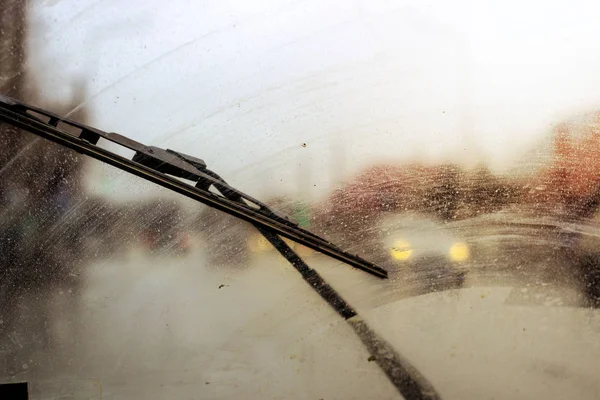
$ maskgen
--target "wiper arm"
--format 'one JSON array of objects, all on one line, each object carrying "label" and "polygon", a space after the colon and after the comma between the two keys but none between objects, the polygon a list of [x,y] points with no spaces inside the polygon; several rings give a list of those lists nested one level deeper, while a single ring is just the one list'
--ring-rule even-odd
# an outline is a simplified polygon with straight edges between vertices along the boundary
[{"label": "wiper arm", "polygon": [[[230,186],[216,174],[208,169],[203,160],[171,150],[145,145],[116,133],[109,133],[57,115],[48,111],[23,103],[0,94],[0,120],[5,122],[141,177],[260,227],[381,278],[387,278],[387,272],[382,268],[356,255],[349,254],[325,239],[299,227],[298,224],[270,209],[267,205],[248,195]],[[133,158],[129,159],[98,146],[99,139],[104,139],[136,152]],[[192,185],[175,178],[180,178],[196,183]],[[212,186],[221,194],[210,192]]]},{"label": "wiper arm", "polygon": [[[115,133],[109,133],[84,125],[49,112],[0,95],[0,120],[121,169],[232,215],[253,224],[276,249],[301,275],[306,282],[342,317],[361,340],[369,354],[368,361],[375,361],[401,395],[408,399],[440,399],[439,395],[429,381],[406,359],[401,355],[385,340],[372,330],[360,316],[316,271],[308,266],[287,244],[280,235],[381,278],[387,278],[387,271],[355,255],[348,254],[324,239],[301,228],[297,224],[271,210],[268,206],[230,186],[218,175],[207,169],[204,161],[178,152],[145,145]],[[131,160],[100,147],[98,143],[101,138],[136,151]],[[175,178],[181,178],[195,182],[194,187]],[[215,188],[220,194],[210,192],[211,187]]]}]

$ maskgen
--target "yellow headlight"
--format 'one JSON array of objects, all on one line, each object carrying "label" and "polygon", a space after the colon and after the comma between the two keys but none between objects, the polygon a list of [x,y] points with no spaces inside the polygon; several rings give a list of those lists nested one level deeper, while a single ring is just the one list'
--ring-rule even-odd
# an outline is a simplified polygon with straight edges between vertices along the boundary
[{"label": "yellow headlight", "polygon": [[[261,234],[256,234],[251,236],[248,240],[248,246],[249,250],[253,253],[262,253],[274,250],[274,249],[270,242]],[[293,249],[297,248],[296,247],[296,243],[284,237],[283,240],[287,245]]]},{"label": "yellow headlight", "polygon": [[254,235],[249,238],[248,242],[248,246],[249,250],[253,253],[261,253],[270,250],[271,245],[269,241],[262,235],[258,234],[259,235]]},{"label": "yellow headlight", "polygon": [[466,243],[459,242],[454,244],[450,247],[449,254],[451,261],[465,261],[469,258],[470,254],[469,248]]},{"label": "yellow headlight", "polygon": [[392,258],[399,261],[403,261],[408,260],[411,256],[413,251],[410,246],[408,242],[402,240],[398,240],[390,250],[390,254]]}]

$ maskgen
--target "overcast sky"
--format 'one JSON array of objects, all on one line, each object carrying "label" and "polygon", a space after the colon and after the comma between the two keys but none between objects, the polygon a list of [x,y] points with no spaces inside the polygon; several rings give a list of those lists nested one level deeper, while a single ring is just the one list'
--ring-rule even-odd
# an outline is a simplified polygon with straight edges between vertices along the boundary
[{"label": "overcast sky", "polygon": [[88,101],[97,127],[198,156],[235,185],[256,195],[284,180],[287,190],[310,187],[317,193],[372,163],[414,160],[471,164],[485,160],[498,171],[512,163],[551,129],[552,124],[582,112],[600,109],[600,26],[598,19],[600,7],[589,1],[484,1],[284,0],[155,1],[91,0],[34,0],[31,66],[42,78],[44,93],[68,95],[66,88],[75,76],[85,76],[90,82]]}]

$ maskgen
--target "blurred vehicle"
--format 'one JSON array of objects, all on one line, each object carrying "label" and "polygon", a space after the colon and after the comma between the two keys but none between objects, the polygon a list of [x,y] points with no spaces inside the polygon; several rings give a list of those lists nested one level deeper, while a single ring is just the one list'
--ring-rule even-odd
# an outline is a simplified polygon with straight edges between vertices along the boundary
[{"label": "blurred vehicle", "polygon": [[455,279],[457,284],[462,284],[465,272],[463,268],[470,257],[470,250],[468,245],[462,240],[455,236],[441,223],[426,216],[414,213],[384,215],[377,228],[379,235],[379,255],[387,257],[383,264],[389,266],[391,271],[395,271],[400,274],[410,273],[435,285],[442,281]]},{"label": "blurred vehicle", "polygon": [[450,224],[448,229],[463,238],[470,250],[469,275],[479,285],[512,285],[524,288],[524,293],[545,292],[568,293],[560,296],[561,304],[574,306],[598,306],[598,274],[600,270],[600,238],[597,234],[600,224],[593,222],[584,223],[566,220],[555,216],[540,216],[535,209],[522,206]]},{"label": "blurred vehicle", "polygon": [[349,248],[378,232],[376,228],[383,214],[411,212],[419,213],[441,221],[454,221],[496,211],[509,204],[518,202],[520,198],[518,184],[503,177],[493,175],[487,168],[481,166],[471,170],[466,169],[450,164],[437,165],[401,164],[393,165],[389,164],[372,167],[360,173],[343,187],[335,191],[324,201],[316,207],[312,217],[314,230]]},{"label": "blurred vehicle", "polygon": [[425,214],[419,213],[394,213],[388,212],[382,214],[373,230],[373,234],[369,234],[362,240],[354,245],[352,249],[386,269],[389,273],[391,278],[406,281],[423,282],[428,292],[432,291],[459,287],[463,284],[466,272],[466,265],[470,260],[470,246],[454,232],[450,231],[444,223]]}]

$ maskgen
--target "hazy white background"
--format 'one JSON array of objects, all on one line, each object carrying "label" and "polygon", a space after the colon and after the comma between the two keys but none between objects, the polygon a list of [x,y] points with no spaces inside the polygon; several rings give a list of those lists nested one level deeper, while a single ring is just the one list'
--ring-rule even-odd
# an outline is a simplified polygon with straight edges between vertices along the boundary
[{"label": "hazy white background", "polygon": [[232,183],[256,195],[285,181],[284,190],[308,189],[312,195],[322,194],[340,181],[372,163],[414,160],[430,162],[451,161],[471,165],[484,160],[498,172],[515,162],[561,119],[600,108],[600,23],[600,7],[589,1],[447,1],[321,0],[125,1],[119,0],[33,1],[32,68],[43,77],[43,86],[48,95],[69,95],[68,86],[75,75],[89,79],[89,97],[85,105],[93,111],[95,125],[156,145],[165,146],[199,156]]}]

